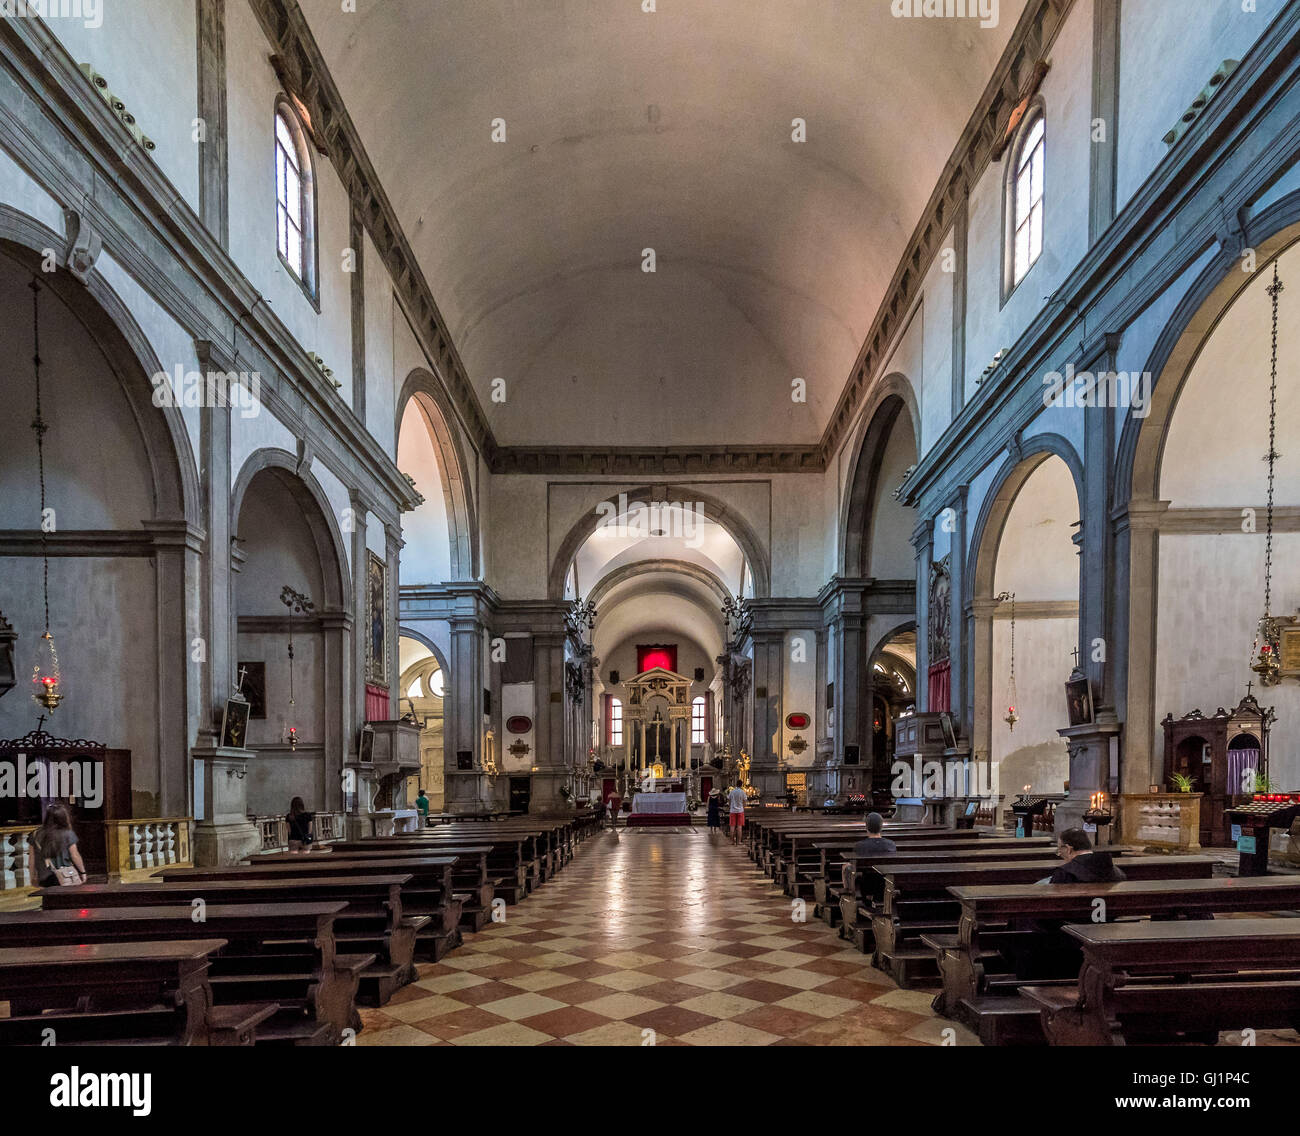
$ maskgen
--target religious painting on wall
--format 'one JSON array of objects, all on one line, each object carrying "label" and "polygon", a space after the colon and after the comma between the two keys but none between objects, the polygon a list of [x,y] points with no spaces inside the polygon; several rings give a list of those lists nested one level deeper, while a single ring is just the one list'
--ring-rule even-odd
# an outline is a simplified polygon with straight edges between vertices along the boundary
[{"label": "religious painting on wall", "polygon": [[1093,704],[1089,678],[1082,676],[1072,676],[1066,683],[1066,688],[1069,724],[1072,727],[1091,723],[1093,719]]},{"label": "religious painting on wall", "polygon": [[932,562],[929,581],[928,616],[929,655],[931,665],[949,659],[951,643],[951,580],[950,557],[946,556],[942,560]]},{"label": "religious painting on wall", "polygon": [[231,748],[242,749],[246,747],[247,729],[251,708],[248,702],[236,699],[230,699],[226,703],[222,724],[220,744],[222,748]]},{"label": "religious painting on wall", "polygon": [[249,718],[255,720],[262,720],[266,718],[266,663],[259,661],[241,661],[237,667],[237,673],[243,677],[239,690],[248,702],[250,707]]},{"label": "religious painting on wall", "polygon": [[387,564],[372,552],[367,550],[366,577],[367,620],[365,632],[365,682],[383,686],[387,685],[388,603]]}]

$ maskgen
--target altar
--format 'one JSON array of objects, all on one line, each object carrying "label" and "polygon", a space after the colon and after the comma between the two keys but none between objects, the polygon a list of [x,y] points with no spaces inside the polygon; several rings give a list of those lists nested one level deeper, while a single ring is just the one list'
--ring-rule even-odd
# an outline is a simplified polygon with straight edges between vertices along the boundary
[{"label": "altar", "polygon": [[640,815],[656,815],[671,814],[679,816],[687,813],[685,792],[664,792],[662,793],[636,793],[633,797],[632,813]]}]

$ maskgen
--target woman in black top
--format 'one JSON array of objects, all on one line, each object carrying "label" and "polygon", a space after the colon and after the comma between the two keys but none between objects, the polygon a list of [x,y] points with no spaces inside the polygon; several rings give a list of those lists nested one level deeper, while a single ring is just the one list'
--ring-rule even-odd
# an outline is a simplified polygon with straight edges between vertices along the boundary
[{"label": "woman in black top", "polygon": [[287,818],[288,825],[288,843],[289,851],[294,852],[308,850],[313,840],[313,814],[306,810],[302,797],[293,797]]}]

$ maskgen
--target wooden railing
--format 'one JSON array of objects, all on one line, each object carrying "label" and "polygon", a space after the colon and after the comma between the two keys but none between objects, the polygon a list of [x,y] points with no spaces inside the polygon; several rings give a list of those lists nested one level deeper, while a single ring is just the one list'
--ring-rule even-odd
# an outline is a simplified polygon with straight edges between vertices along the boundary
[{"label": "wooden railing", "polygon": [[35,830],[36,826],[12,826],[0,827],[0,891],[35,886],[35,881],[29,878],[27,848],[27,836]]},{"label": "wooden railing", "polygon": [[106,861],[109,881],[119,880],[125,872],[155,867],[192,865],[191,839],[194,820],[189,817],[168,817],[164,818],[127,818],[105,821]]},{"label": "wooden railing", "polygon": [[[288,820],[283,816],[256,816],[249,819],[258,827],[260,838],[260,851],[265,852],[288,850]],[[320,812],[313,814],[315,843],[327,843],[343,839],[344,833],[344,814],[340,812]]]}]

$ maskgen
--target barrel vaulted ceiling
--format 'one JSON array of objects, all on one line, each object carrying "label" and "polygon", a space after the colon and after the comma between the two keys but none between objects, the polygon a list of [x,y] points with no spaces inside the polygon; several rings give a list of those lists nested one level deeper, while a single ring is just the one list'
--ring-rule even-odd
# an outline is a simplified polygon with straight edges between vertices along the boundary
[{"label": "barrel vaulted ceiling", "polygon": [[[359,0],[353,13],[335,0],[299,1],[441,309],[498,443],[503,445],[652,446],[813,444],[819,439],[921,213],[1022,12],[1025,0],[1001,0],[995,28],[970,18],[895,18],[889,0],[659,0],[647,14],[640,0]],[[807,381],[807,403],[791,399],[795,378]],[[806,142],[792,141],[795,118],[806,122]],[[655,250],[655,273],[643,272],[645,249]],[[504,379],[505,402],[493,400],[493,380]],[[493,141],[494,121],[504,119],[505,141]]]}]

